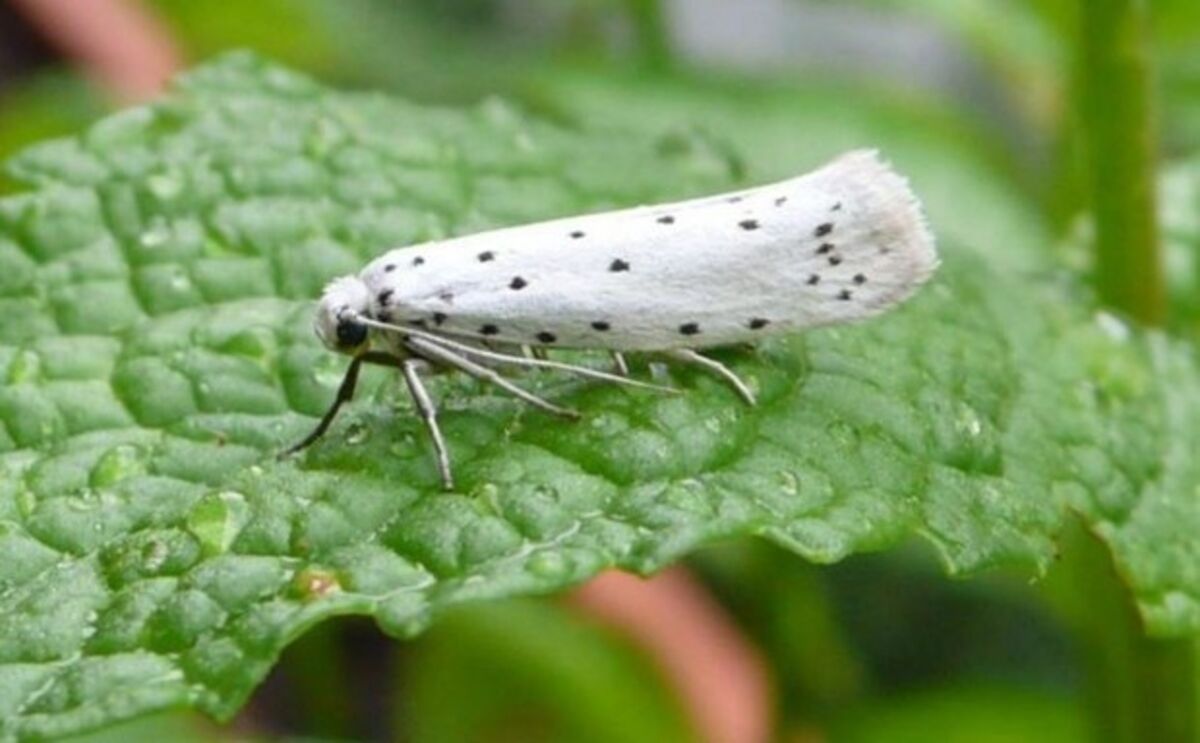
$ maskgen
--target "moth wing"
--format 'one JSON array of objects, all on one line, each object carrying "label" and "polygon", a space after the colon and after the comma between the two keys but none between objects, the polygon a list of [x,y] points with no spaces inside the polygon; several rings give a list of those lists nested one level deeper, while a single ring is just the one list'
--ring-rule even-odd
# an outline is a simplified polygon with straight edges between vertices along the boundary
[{"label": "moth wing", "polygon": [[416,322],[442,332],[522,344],[626,350],[661,350],[684,347],[698,348],[746,342],[768,333],[860,320],[886,310],[910,296],[936,270],[937,254],[918,202],[906,182],[869,150],[850,153],[806,176],[727,195],[515,227],[394,251],[375,262],[362,274],[378,300],[376,311],[403,322]]}]

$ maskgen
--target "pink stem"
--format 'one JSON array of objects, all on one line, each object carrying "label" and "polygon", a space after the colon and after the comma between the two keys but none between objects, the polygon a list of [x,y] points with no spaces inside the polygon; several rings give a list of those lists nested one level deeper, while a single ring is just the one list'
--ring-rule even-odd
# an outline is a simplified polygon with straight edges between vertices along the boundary
[{"label": "pink stem", "polygon": [[14,6],[34,24],[48,41],[81,66],[86,74],[107,90],[121,103],[133,103],[148,99],[161,92],[166,82],[181,66],[181,54],[169,31],[144,6],[133,0],[12,0]]},{"label": "pink stem", "polygon": [[765,661],[708,591],[683,568],[672,568],[647,580],[616,571],[606,572],[580,588],[572,597],[573,603],[627,634],[650,654],[678,692],[706,743],[763,743],[771,737],[771,690]]}]

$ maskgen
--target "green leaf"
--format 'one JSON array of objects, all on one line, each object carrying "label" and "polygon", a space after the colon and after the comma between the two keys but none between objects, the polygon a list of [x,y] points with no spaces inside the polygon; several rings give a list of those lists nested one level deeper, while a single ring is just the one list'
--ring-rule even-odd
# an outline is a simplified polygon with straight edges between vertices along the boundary
[{"label": "green leaf", "polygon": [[915,743],[929,740],[931,730],[938,730],[938,739],[951,743],[1001,743],[1014,740],[1053,743],[1088,740],[1087,727],[1078,707],[1073,700],[1038,690],[973,683],[959,684],[945,688],[935,688],[916,694],[892,698],[881,704],[856,706],[835,727],[837,740],[852,743]]},{"label": "green leaf", "polygon": [[[24,78],[14,85],[7,87],[0,99],[0,160],[6,160],[15,153],[44,138],[69,134],[76,131],[106,111],[100,96],[81,79],[59,72],[46,72]],[[17,185],[0,173],[0,194],[15,190]]]},{"label": "green leaf", "polygon": [[433,381],[462,491],[441,493],[426,437],[392,374],[372,373],[359,400],[305,457],[277,463],[273,454],[306,433],[331,398],[345,362],[320,348],[309,330],[312,300],[327,279],[396,244],[587,210],[698,194],[736,185],[737,163],[709,136],[628,129],[565,131],[494,102],[466,111],[418,107],[374,94],[344,94],[247,55],[232,55],[190,73],[162,102],[107,118],[76,138],[36,146],[10,166],[32,189],[0,202],[0,736],[49,736],[90,729],[158,709],[189,705],[224,720],[238,709],[290,640],[330,615],[367,614],[395,636],[411,636],[446,608],[469,601],[559,590],[612,565],[651,572],[706,542],[742,534],[760,534],[818,563],[921,535],[955,575],[1004,564],[1042,572],[1054,561],[1056,535],[1076,513],[1111,546],[1153,632],[1176,635],[1200,630],[1200,578],[1194,557],[1200,532],[1200,388],[1189,349],[1093,316],[1070,282],[1015,270],[947,240],[940,277],[909,305],[870,324],[819,331],[721,355],[759,390],[763,405],[749,410],[716,380],[686,371],[665,372],[689,394],[669,397],[579,383],[552,375],[525,377],[523,384],[588,412],[582,423],[556,421],[458,377]]},{"label": "green leaf", "polygon": [[61,739],[61,743],[126,743],[130,741],[171,741],[171,743],[219,743],[228,740],[196,713],[181,713],[175,712],[148,716],[133,721],[111,726],[105,730]]},{"label": "green leaf", "polygon": [[397,726],[407,740],[445,743],[491,739],[594,742],[695,740],[696,736],[679,702],[666,687],[661,674],[650,660],[613,634],[573,616],[563,608],[541,603],[512,601],[450,612],[418,645],[404,666],[403,698],[397,701]]},{"label": "green leaf", "polygon": [[214,0],[150,0],[148,4],[169,30],[172,38],[189,58],[202,59],[232,47],[252,48],[273,58],[297,67],[333,71],[339,68],[339,57],[349,45],[339,45],[337,37],[327,28],[321,3],[310,0],[262,0],[258,2],[233,5]]}]

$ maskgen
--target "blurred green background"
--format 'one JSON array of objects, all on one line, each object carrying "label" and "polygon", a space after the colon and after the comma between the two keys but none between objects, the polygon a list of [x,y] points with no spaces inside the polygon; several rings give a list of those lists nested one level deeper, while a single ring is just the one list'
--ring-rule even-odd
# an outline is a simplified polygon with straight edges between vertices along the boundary
[{"label": "blurred green background", "polygon": [[[151,0],[190,63],[231,48],[249,48],[344,87],[387,90],[420,102],[464,105],[498,95],[566,127],[629,127],[700,132],[738,158],[751,182],[796,174],[851,146],[877,146],[913,179],[940,237],[984,251],[1000,265],[1091,270],[1080,130],[1078,46],[1082,0],[259,0]],[[963,583],[946,581],[932,554],[921,546],[819,569],[767,545],[747,541],[702,553],[690,563],[767,656],[775,686],[780,741],[1066,741],[1087,739],[1079,652],[1045,595],[1054,588],[1029,584],[1028,576],[997,574]],[[230,732],[186,716],[161,716],[89,738],[118,740],[316,737],[412,741],[667,740],[691,736],[689,724],[657,670],[629,641],[549,599],[460,611],[411,644],[390,643],[365,621],[325,625],[296,644]],[[1200,325],[1198,144],[1200,140],[1200,4],[1193,0],[1156,0],[1148,5],[1162,171],[1160,199],[1172,329],[1194,338]],[[37,140],[75,131],[113,107],[108,97],[31,30],[14,24],[5,37],[28,42],[9,51],[0,80],[0,159]],[[0,178],[0,192],[18,187]]]}]

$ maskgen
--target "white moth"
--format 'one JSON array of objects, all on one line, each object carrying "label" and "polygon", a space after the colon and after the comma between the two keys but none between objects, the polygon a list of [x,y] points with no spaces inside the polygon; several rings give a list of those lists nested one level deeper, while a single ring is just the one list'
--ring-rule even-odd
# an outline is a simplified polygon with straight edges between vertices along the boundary
[{"label": "white moth", "polygon": [[[730,369],[694,350],[752,342],[769,335],[864,319],[883,312],[908,298],[935,270],[939,261],[919,204],[906,183],[871,151],[854,151],[804,176],[734,193],[669,204],[567,218],[394,249],[369,263],[358,275],[338,278],[326,288],[315,316],[315,332],[326,346],[354,358],[333,404],[313,433],[287,453],[307,447],[325,432],[340,406],[352,397],[362,362],[398,367],[433,437],[443,483],[452,489],[449,458],[420,375],[429,366],[461,370],[492,383],[530,403],[559,414],[576,415],[527,392],[498,374],[493,367],[505,364],[554,368],[625,385],[656,387],[627,378],[622,351],[652,352],[704,367],[726,379],[749,404],[753,394]],[[617,374],[555,362],[529,354],[529,348],[605,349],[614,353]],[[526,351],[522,354],[499,352],[504,347]]]}]

